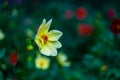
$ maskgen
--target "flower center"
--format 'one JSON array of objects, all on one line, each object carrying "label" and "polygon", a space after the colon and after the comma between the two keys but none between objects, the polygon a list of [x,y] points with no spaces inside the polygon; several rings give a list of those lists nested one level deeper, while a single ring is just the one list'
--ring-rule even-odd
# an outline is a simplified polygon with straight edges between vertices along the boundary
[{"label": "flower center", "polygon": [[44,66],[44,62],[40,62],[40,65],[41,67]]},{"label": "flower center", "polygon": [[118,29],[120,30],[120,25],[118,23],[117,28]]},{"label": "flower center", "polygon": [[43,42],[46,44],[48,41],[48,36],[46,35],[42,35]]}]

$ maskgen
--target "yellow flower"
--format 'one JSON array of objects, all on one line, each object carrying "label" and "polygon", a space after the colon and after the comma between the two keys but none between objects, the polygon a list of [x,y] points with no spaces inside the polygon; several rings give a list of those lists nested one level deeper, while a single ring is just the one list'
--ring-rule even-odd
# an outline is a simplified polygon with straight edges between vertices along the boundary
[{"label": "yellow flower", "polygon": [[46,70],[49,68],[50,64],[50,59],[46,57],[38,55],[36,59],[35,60],[35,64],[36,68]]},{"label": "yellow flower", "polygon": [[57,57],[58,62],[61,66],[66,67],[68,67],[72,64],[68,61],[67,60],[67,56],[62,52],[60,52]]},{"label": "yellow flower", "polygon": [[5,35],[2,31],[1,29],[0,32],[0,40],[3,40],[5,37]]},{"label": "yellow flower", "polygon": [[43,21],[39,28],[37,33],[35,37],[35,41],[38,46],[41,53],[47,56],[56,56],[57,54],[57,49],[61,47],[62,47],[62,45],[58,40],[62,35],[63,33],[60,31],[56,30],[52,30],[48,32],[49,29],[52,21],[52,19],[50,20],[46,23],[46,21],[44,18]]}]

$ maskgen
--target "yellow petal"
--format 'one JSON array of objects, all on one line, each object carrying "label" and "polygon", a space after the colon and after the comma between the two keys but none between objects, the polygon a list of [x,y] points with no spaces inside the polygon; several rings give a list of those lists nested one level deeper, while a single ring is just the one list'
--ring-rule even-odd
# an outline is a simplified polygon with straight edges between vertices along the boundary
[{"label": "yellow petal", "polygon": [[39,38],[35,37],[35,41],[39,48],[42,47],[42,42]]},{"label": "yellow petal", "polygon": [[46,46],[43,46],[40,50],[41,53],[47,56],[56,56],[57,54],[57,50],[55,48],[48,45],[44,45]]},{"label": "yellow petal", "polygon": [[51,19],[47,22],[46,26],[47,28],[47,33],[51,25],[52,21],[52,19]]},{"label": "yellow petal", "polygon": [[38,36],[42,33],[46,32],[47,28],[46,30],[46,19],[43,19],[43,21],[38,30],[37,34]]},{"label": "yellow petal", "polygon": [[55,49],[53,51],[55,52],[51,53],[51,56],[57,56],[57,51],[54,47],[53,49]]},{"label": "yellow petal", "polygon": [[61,31],[55,30],[51,30],[48,34],[50,42],[51,41],[56,41],[61,37],[63,33]]},{"label": "yellow petal", "polygon": [[62,46],[62,44],[58,41],[50,41],[48,44],[48,45],[53,47],[56,48],[61,48]]},{"label": "yellow petal", "polygon": [[49,20],[46,24],[46,19],[43,19],[43,21],[38,30],[36,37],[39,37],[44,34],[48,33],[48,31],[50,27],[52,20],[53,19]]}]

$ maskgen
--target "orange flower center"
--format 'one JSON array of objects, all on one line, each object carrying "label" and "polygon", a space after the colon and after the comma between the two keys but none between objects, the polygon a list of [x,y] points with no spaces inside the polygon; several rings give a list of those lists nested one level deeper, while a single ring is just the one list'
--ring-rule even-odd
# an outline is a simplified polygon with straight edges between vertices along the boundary
[{"label": "orange flower center", "polygon": [[118,23],[117,28],[118,29],[120,30],[120,25]]},{"label": "orange flower center", "polygon": [[42,38],[45,44],[48,42],[48,36],[46,35],[42,35]]}]

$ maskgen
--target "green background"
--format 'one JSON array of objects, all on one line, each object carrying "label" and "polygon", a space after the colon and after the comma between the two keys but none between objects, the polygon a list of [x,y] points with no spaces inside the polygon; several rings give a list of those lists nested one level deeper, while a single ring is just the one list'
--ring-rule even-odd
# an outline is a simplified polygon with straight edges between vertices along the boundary
[{"label": "green background", "polygon": [[[115,17],[118,18],[120,17],[120,4],[119,6],[120,1],[118,0],[10,0],[4,1],[6,0],[0,0],[0,29],[5,33],[5,37],[4,39],[0,41],[0,80],[120,80],[120,35],[115,35],[110,31],[110,27],[112,20],[108,18],[106,14],[108,9],[114,9],[115,13]],[[63,36],[59,39],[62,44],[62,48],[58,49],[58,52],[63,51],[67,55],[68,59],[71,63],[71,67],[61,67],[56,60],[55,57],[47,57],[51,59],[50,68],[47,70],[36,69],[34,62],[34,61],[36,57],[36,51],[38,51],[38,48],[33,39],[37,29],[41,23],[44,18],[48,21],[48,20],[53,19],[52,23],[51,28],[50,30],[54,29],[59,30],[63,32]],[[71,19],[65,19],[64,16],[65,11],[69,10],[73,11],[73,14],[75,10],[80,7],[81,7],[85,8],[87,12],[87,17],[83,20],[78,20],[75,15],[75,14],[70,18]],[[78,33],[78,25],[83,23],[89,25],[93,26],[93,31],[91,35],[89,36],[80,36]],[[9,60],[9,58],[10,54],[14,51],[18,52],[19,59],[16,65],[10,65]],[[31,29],[33,32],[33,37],[29,38],[26,34],[26,29]],[[34,48],[34,49],[30,51],[26,49],[26,48],[28,44],[33,44]],[[106,65],[108,69],[101,71],[101,67],[103,66]],[[28,61],[28,57],[31,57],[31,61]]]}]

